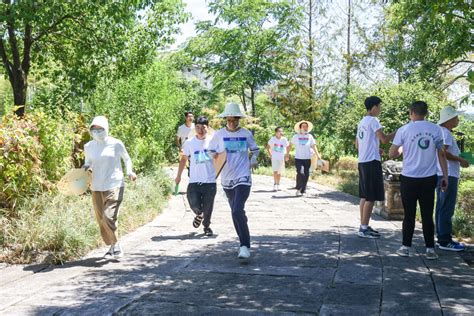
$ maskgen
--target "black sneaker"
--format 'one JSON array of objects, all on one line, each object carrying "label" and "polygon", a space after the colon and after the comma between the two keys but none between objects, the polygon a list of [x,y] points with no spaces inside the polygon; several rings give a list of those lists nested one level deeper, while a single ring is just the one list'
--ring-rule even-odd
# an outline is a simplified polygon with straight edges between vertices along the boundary
[{"label": "black sneaker", "polygon": [[204,228],[204,235],[209,237],[212,236],[213,236],[213,231],[208,227],[209,228]]}]

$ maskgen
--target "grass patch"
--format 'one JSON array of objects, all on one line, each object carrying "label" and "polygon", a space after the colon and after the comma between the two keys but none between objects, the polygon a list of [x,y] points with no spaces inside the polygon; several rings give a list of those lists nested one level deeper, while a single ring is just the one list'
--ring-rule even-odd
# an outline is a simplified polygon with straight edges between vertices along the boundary
[{"label": "grass patch", "polygon": [[[0,214],[0,262],[17,263],[48,262],[58,264],[81,257],[91,250],[103,244],[94,216],[90,194],[68,197],[55,193],[50,193],[38,196],[29,200],[20,206],[16,218],[8,218]],[[136,183],[127,184],[119,216],[119,234],[123,235],[150,221],[159,214],[171,191],[170,179],[162,170],[150,175],[139,177]]]}]

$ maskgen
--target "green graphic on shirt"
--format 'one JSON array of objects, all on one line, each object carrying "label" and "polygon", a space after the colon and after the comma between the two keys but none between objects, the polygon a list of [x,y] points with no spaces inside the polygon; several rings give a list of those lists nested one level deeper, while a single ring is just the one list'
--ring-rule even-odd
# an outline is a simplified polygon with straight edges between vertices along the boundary
[{"label": "green graphic on shirt", "polygon": [[361,141],[364,137],[364,132],[361,130],[360,129],[358,136],[359,134],[359,139],[361,139]]},{"label": "green graphic on shirt", "polygon": [[418,145],[422,150],[426,150],[429,146],[430,144],[430,140],[426,138],[423,137],[418,140]]}]

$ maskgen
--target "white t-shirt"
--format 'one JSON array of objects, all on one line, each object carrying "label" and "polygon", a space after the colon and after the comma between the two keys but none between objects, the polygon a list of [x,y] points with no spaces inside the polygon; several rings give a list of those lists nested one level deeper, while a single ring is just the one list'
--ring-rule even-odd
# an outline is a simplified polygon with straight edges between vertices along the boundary
[{"label": "white t-shirt", "polygon": [[104,142],[98,142],[94,140],[90,141],[84,146],[85,158],[85,165],[91,166],[92,174],[91,191],[105,191],[124,186],[124,175],[122,170],[121,159],[123,159],[125,163],[127,174],[132,174],[132,162],[124,145],[121,141],[113,137],[109,136],[105,138]]},{"label": "white t-shirt", "polygon": [[[448,152],[455,156],[460,156],[460,150],[455,139],[450,131],[446,127],[441,127],[443,133],[444,139],[444,143],[447,147]],[[447,160],[448,164],[448,176],[460,178],[460,162],[451,160]],[[441,176],[443,175],[440,165],[438,160],[438,175]]]},{"label": "white t-shirt", "polygon": [[286,137],[282,137],[279,139],[275,136],[274,136],[269,140],[268,144],[271,148],[272,158],[271,156],[272,160],[284,160],[284,155],[285,157],[286,150],[289,145],[289,143]]},{"label": "white t-shirt", "polygon": [[188,127],[184,124],[180,126],[179,127],[176,135],[180,138],[181,142],[181,146],[182,148],[186,140],[194,136],[195,134],[195,124],[193,123],[192,122],[191,127]]},{"label": "white t-shirt", "polygon": [[382,126],[377,118],[372,116],[365,116],[358,125],[357,131],[358,151],[358,162],[361,163],[369,162],[375,160],[381,161],[380,153],[379,150],[380,142],[376,135],[377,131],[382,129]]},{"label": "white t-shirt", "polygon": [[437,174],[437,151],[443,147],[443,136],[441,128],[437,125],[424,120],[422,121],[413,121],[403,126],[397,130],[393,143],[395,146],[403,146],[403,168],[402,175],[415,178],[420,178],[432,176]]},{"label": "white t-shirt", "polygon": [[216,174],[213,166],[213,162],[211,157],[208,153],[209,145],[211,141],[211,137],[208,135],[205,139],[201,140],[196,137],[191,138],[186,141],[183,146],[183,153],[190,158],[190,178],[189,183],[215,183]]},{"label": "white t-shirt", "polygon": [[224,128],[217,131],[214,135],[208,150],[220,153],[226,151],[226,162],[221,173],[221,178],[222,186],[226,189],[231,189],[239,185],[251,185],[251,168],[249,156],[249,150],[252,154],[252,158],[258,156],[259,149],[251,132],[245,128],[241,128],[235,132],[231,132]]},{"label": "white t-shirt", "polygon": [[311,159],[312,154],[311,150],[311,146],[315,145],[317,143],[316,142],[312,135],[308,133],[309,134],[295,134],[292,139],[291,142],[295,147],[296,151],[295,156],[296,159]]}]

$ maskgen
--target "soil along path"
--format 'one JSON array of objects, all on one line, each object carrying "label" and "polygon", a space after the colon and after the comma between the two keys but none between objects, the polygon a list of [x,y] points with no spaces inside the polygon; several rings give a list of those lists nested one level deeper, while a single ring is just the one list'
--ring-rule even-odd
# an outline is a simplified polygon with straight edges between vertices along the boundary
[{"label": "soil along path", "polygon": [[126,256],[118,261],[105,261],[100,258],[106,249],[96,250],[80,261],[72,262],[62,266],[0,266],[0,315],[41,315],[58,314],[103,315],[116,313],[120,315],[194,313],[198,314],[275,315],[303,314],[384,315],[419,314],[442,315],[461,313],[474,314],[474,271],[455,253],[439,251],[440,260],[427,262],[421,254],[424,250],[419,226],[414,240],[419,254],[411,258],[403,258],[393,254],[401,242],[401,222],[373,217],[372,226],[383,234],[380,240],[360,239],[356,234],[359,220],[358,201],[354,197],[311,183],[307,198],[294,198],[293,181],[282,179],[283,192],[271,192],[272,179],[265,176],[255,176],[253,189],[246,208],[252,237],[252,258],[246,265],[237,260],[238,243],[227,204],[222,191],[218,190],[211,227],[216,235],[212,237],[204,237],[201,229],[192,228],[193,215],[189,209],[184,195],[173,196],[163,213],[152,222],[123,238],[122,243]]}]

